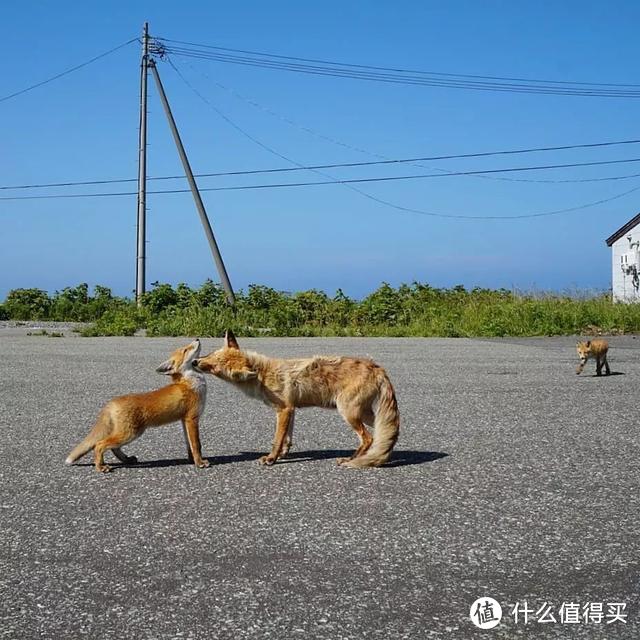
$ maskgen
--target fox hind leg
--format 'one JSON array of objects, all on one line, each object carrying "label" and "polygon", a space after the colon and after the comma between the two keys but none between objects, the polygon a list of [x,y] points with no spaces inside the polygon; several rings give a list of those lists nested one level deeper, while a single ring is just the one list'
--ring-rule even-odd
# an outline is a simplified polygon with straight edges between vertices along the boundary
[{"label": "fox hind leg", "polygon": [[362,420],[364,424],[370,427],[373,427],[375,419],[375,416],[372,410],[370,409],[369,409],[364,412],[362,416]]},{"label": "fox hind leg", "polygon": [[[367,437],[365,442],[358,451],[357,456],[365,454],[368,450],[372,444],[373,438],[368,430],[365,429]],[[371,410],[368,410],[363,414],[362,421],[366,426],[370,427],[374,427],[375,416]]]},{"label": "fox hind leg", "polygon": [[122,450],[122,449],[118,447],[113,447],[112,451],[117,458],[124,464],[134,464],[138,461],[136,456],[127,456]]},{"label": "fox hind leg", "polygon": [[603,359],[605,370],[606,375],[610,375],[611,371],[608,363],[606,353],[603,358]]},{"label": "fox hind leg", "polygon": [[366,427],[360,415],[348,410],[344,405],[338,404],[337,408],[340,414],[353,429],[359,437],[360,444],[354,452],[352,456],[338,459],[338,464],[342,464],[365,453],[371,445],[373,439]]},{"label": "fox hind leg", "polygon": [[139,437],[144,432],[145,428],[139,429],[132,428],[122,431],[117,429],[116,432],[98,441],[95,446],[94,451],[94,459],[96,470],[100,472],[110,472],[112,468],[104,463],[104,452],[111,449],[116,457],[122,462],[126,464],[133,464],[137,462],[136,456],[128,456],[122,451],[121,447],[131,442]]},{"label": "fox hind leg", "polygon": [[[120,436],[110,436],[97,442],[94,449],[94,459],[96,470],[103,473],[111,471],[111,467],[104,463],[104,454],[107,449],[116,450],[120,451],[120,446],[125,444],[131,439]],[[119,457],[117,453],[115,455]]]}]

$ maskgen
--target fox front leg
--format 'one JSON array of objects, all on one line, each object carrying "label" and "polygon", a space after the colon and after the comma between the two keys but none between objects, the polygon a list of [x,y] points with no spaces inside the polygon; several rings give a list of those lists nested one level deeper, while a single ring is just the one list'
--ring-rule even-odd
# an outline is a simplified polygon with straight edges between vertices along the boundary
[{"label": "fox front leg", "polygon": [[262,456],[259,460],[260,464],[268,466],[273,465],[280,455],[288,432],[289,424],[291,418],[294,412],[294,408],[290,407],[285,407],[277,410],[277,421],[275,434],[271,452],[267,456]]},{"label": "fox front leg", "polygon": [[293,410],[290,415],[289,421],[286,434],[279,458],[283,458],[287,456],[291,448],[292,444],[293,433],[294,421],[295,412]]},{"label": "fox front leg", "polygon": [[184,419],[182,421],[183,434],[186,447],[187,455],[187,459],[189,463],[194,464],[194,459],[192,453],[188,435],[186,423]]},{"label": "fox front leg", "polygon": [[187,416],[184,420],[184,425],[186,432],[188,442],[193,461],[196,467],[201,468],[209,467],[209,461],[202,458],[201,451],[201,447],[199,435],[199,425],[197,416]]}]

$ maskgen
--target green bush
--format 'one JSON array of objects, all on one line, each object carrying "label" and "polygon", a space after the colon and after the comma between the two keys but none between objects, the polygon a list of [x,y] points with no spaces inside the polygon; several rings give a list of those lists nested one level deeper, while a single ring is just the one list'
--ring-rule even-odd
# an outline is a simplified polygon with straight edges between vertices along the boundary
[{"label": "green bush", "polygon": [[145,322],[144,314],[138,311],[134,304],[117,309],[112,309],[107,311],[93,324],[81,330],[81,335],[85,337],[102,336],[133,336],[139,327],[144,326]]},{"label": "green bush", "polygon": [[19,320],[40,320],[47,319],[51,305],[51,301],[46,291],[34,288],[29,289],[16,289],[9,292],[4,302],[3,306],[10,319]]},{"label": "green bush", "polygon": [[562,335],[599,332],[640,332],[640,305],[612,304],[609,295],[519,294],[506,290],[466,289],[461,285],[448,289],[439,289],[423,283],[403,284],[396,288],[386,283],[360,301],[351,299],[339,290],[333,298],[318,289],[288,294],[263,285],[250,285],[247,290],[238,292],[235,308],[228,307],[222,287],[208,280],[197,290],[182,283],[176,286],[155,282],[143,298],[141,308],[131,299],[114,297],[107,287],[96,286],[92,296],[86,283],[57,292],[52,297],[40,289],[17,289],[10,292],[0,308],[0,317],[19,320],[56,320],[94,322],[82,335],[133,335],[137,329],[144,328],[150,336],[181,335],[220,336],[229,327],[243,335],[296,336],[438,336],[445,337]]}]

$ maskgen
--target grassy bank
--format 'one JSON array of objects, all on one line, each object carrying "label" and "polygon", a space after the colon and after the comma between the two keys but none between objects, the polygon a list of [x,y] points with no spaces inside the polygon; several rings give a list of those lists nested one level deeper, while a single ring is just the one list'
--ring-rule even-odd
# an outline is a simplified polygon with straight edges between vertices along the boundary
[{"label": "grassy bank", "polygon": [[300,336],[407,336],[470,337],[566,335],[588,333],[625,333],[640,332],[640,305],[613,304],[608,295],[521,294],[503,290],[453,288],[441,289],[418,283],[395,288],[385,283],[363,300],[353,300],[339,291],[332,297],[321,291],[313,290],[289,294],[263,286],[253,285],[238,294],[236,307],[232,309],[226,304],[223,291],[210,280],[197,289],[154,283],[139,308],[131,299],[113,296],[109,288],[97,286],[91,296],[86,283],[51,295],[39,289],[19,289],[11,291],[0,307],[0,319],[77,321],[93,323],[83,331],[83,335],[133,335],[137,329],[146,329],[149,336],[174,336],[183,335],[218,336],[231,327],[241,335]]}]

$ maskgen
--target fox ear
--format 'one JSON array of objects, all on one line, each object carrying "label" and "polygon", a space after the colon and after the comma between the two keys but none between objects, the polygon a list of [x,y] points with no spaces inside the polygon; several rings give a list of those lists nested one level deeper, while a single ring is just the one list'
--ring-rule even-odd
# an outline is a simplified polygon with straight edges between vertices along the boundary
[{"label": "fox ear", "polygon": [[231,372],[231,377],[233,381],[240,382],[246,382],[253,379],[257,378],[257,372],[251,370],[247,368],[242,368],[244,369]]},{"label": "fox ear", "polygon": [[233,332],[229,328],[225,333],[225,348],[238,349],[239,351],[239,346],[235,336]]},{"label": "fox ear", "polygon": [[590,347],[591,346],[591,342],[590,340],[586,342],[586,347]]},{"label": "fox ear", "polygon": [[156,372],[167,375],[170,375],[174,370],[174,365],[172,360],[167,360],[160,365],[156,368]]}]

